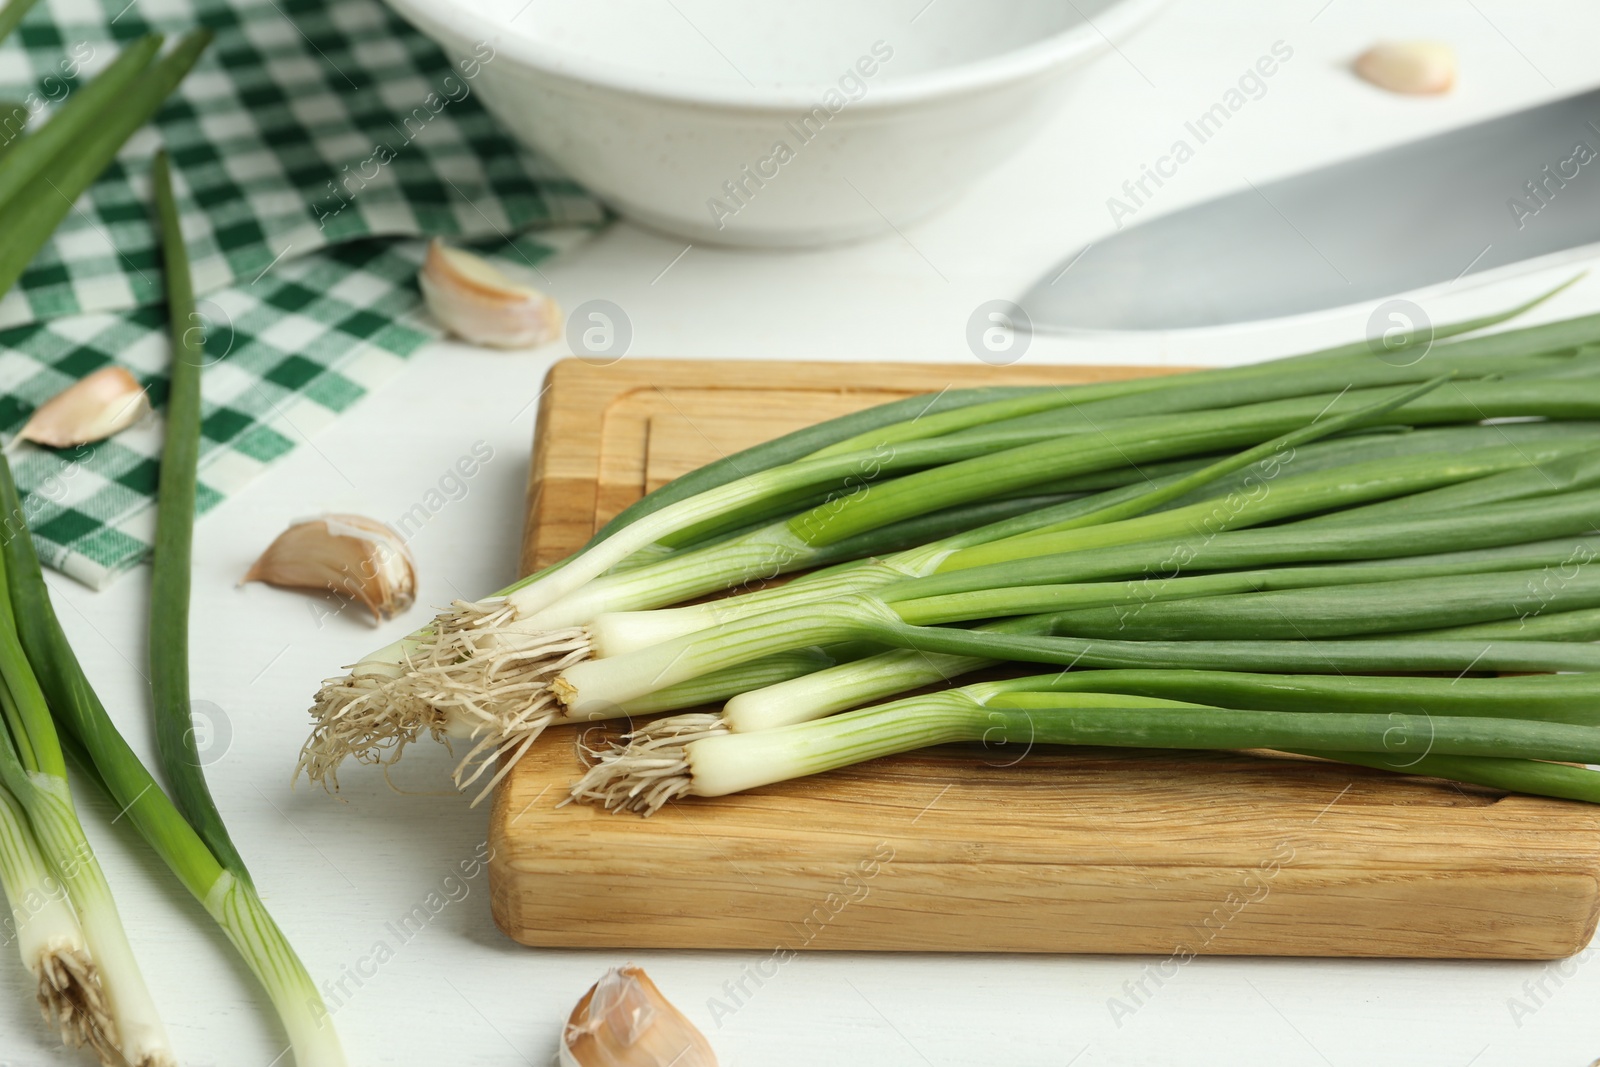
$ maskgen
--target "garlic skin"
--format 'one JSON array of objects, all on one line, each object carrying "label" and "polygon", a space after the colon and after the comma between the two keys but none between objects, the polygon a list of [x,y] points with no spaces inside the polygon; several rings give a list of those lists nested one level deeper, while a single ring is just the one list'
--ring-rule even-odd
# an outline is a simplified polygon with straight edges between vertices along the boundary
[{"label": "garlic skin", "polygon": [[386,524],[355,514],[334,514],[295,523],[276,538],[245,575],[240,584],[259,581],[283,588],[329,590],[354,598],[372,611],[375,623],[408,609],[415,600],[416,578],[415,561],[401,536]]},{"label": "garlic skin", "polygon": [[1366,81],[1392,92],[1408,94],[1439,94],[1449,91],[1455,83],[1457,63],[1453,48],[1446,43],[1429,41],[1380,42],[1358,57],[1354,64],[1354,71]]},{"label": "garlic skin", "polygon": [[559,337],[564,319],[557,301],[538,290],[519,283],[479,256],[446,245],[436,237],[430,244],[418,279],[426,304],[436,319],[452,334],[478,345],[509,349],[533,347]]},{"label": "garlic skin", "polygon": [[706,1038],[665,998],[641,968],[631,964],[609,970],[576,1004],[564,1029],[558,1058],[561,1067],[716,1067],[717,1060]]},{"label": "garlic skin", "polygon": [[51,448],[66,448],[101,441],[130,426],[151,410],[147,393],[129,371],[119,366],[108,366],[94,372],[65,389],[38,407],[12,442],[29,441]]}]

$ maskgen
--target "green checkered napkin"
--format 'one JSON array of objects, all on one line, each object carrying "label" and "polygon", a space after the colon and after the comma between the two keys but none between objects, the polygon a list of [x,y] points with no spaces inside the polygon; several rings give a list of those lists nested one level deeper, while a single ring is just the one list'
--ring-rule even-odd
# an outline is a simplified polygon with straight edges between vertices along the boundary
[{"label": "green checkered napkin", "polygon": [[[167,352],[157,253],[146,200],[148,161],[162,144],[170,150],[211,355],[220,359],[206,370],[200,507],[207,510],[360,397],[435,333],[417,307],[414,277],[422,242],[390,239],[442,233],[498,250],[514,263],[529,263],[573,243],[604,216],[595,202],[502,134],[480,104],[470,77],[376,0],[44,0],[0,51],[0,97],[42,106],[63,98],[79,61],[85,78],[142,33],[211,27],[217,40],[150,129],[141,130],[0,305],[0,434],[14,433],[34,407],[76,379],[113,361],[129,367],[162,403]],[[95,447],[57,453],[21,446],[11,455],[42,557],[53,567],[98,588],[148,552],[161,428],[151,419]],[[495,62],[492,41],[478,50]]]}]

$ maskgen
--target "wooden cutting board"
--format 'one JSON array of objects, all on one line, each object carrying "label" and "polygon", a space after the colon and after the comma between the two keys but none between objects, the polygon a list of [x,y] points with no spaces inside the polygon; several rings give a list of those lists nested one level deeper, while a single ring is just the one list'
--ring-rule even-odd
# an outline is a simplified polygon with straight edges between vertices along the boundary
[{"label": "wooden cutting board", "polygon": [[[579,767],[571,727],[549,733],[502,784],[493,807],[491,883],[495,919],[509,936],[528,945],[590,947],[1065,952],[1346,956],[1556,958],[1588,944],[1600,907],[1600,807],[1523,797],[1326,763],[1237,755],[1146,753],[1110,750],[1034,751],[1019,759],[957,748],[910,755],[727,798],[684,800],[647,820],[558,803]],[[553,368],[542,396],[529,489],[523,572],[562,558],[640,494],[714,458],[810,423],[906,395],[972,385],[1092,381],[1152,371],[1114,368],[663,361],[630,360],[603,369],[568,360]]]}]

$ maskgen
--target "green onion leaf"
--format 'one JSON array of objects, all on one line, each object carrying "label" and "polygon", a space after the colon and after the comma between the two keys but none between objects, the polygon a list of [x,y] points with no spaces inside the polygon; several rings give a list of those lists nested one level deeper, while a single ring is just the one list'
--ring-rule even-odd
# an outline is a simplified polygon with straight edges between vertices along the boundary
[{"label": "green onion leaf", "polygon": [[194,733],[190,703],[188,652],[191,559],[201,421],[201,376],[205,358],[203,331],[196,311],[188,257],[172,186],[167,152],[157,153],[150,172],[158,215],[172,352],[163,449],[160,466],[152,569],[148,649],[159,764],[177,805],[222,865],[248,884],[251,878],[218,812],[206,782]]}]

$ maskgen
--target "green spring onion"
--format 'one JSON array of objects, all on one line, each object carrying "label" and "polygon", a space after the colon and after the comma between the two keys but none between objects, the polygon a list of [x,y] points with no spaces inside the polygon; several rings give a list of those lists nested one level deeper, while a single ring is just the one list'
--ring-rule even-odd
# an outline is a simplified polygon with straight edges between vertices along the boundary
[{"label": "green spring onion", "polygon": [[75,91],[43,127],[14,143],[0,163],[0,206],[28,191],[48,164],[59,157],[72,154],[72,147],[92,136],[96,125],[105,121],[107,110],[121,99],[132,84],[149,66],[164,40],[161,35],[153,34],[143,37],[122,51],[107,68],[81,88]]},{"label": "green spring onion", "polygon": [[201,420],[201,373],[205,361],[204,338],[195,309],[188,257],[172,187],[167,153],[163,150],[152,161],[151,182],[158,215],[172,352],[163,449],[159,473],[150,598],[149,645],[150,679],[159,763],[179,810],[205,841],[215,857],[243,883],[251,878],[216,808],[204,776],[193,730],[188,673],[188,619],[190,608],[190,577]]},{"label": "green spring onion", "polygon": [[[87,129],[69,151],[56,152],[25,186],[0,205],[0,294],[9,290],[66,216],[79,196],[100,176],[132,134],[152,118],[212,40],[210,31],[200,30],[186,35],[170,53],[147,67],[91,117],[83,117]],[[42,137],[48,126],[31,137]],[[25,150],[21,145],[11,155]]]},{"label": "green spring onion", "polygon": [[[721,796],[938,744],[975,741],[1018,760],[1035,745],[1094,745],[1133,748],[1204,749],[1272,749],[1318,753],[1352,752],[1387,759],[1390,769],[1405,769],[1428,757],[1485,757],[1509,764],[1551,760],[1594,762],[1600,754],[1600,728],[1587,725],[1398,712],[1319,711],[1315,713],[1239,710],[1158,698],[1107,693],[1058,691],[1054,675],[973,686],[782,728],[740,734],[687,720],[678,731],[638,735],[631,744],[606,752],[572,788],[573,797],[647,815],[680,796]],[[1600,773],[1569,767],[1562,795],[1582,794],[1582,799],[1600,802]],[[1551,776],[1542,767],[1526,767],[1518,788],[1531,792]],[[1516,778],[1517,767],[1505,767],[1505,777]]]},{"label": "green spring onion", "polygon": [[[176,1064],[163,1023],[136,961],[107,882],[80,823],[67,779],[65,760],[46,695],[25,651],[15,619],[28,618],[30,635],[37,629],[37,618],[21,610],[8,597],[0,601],[0,705],[4,712],[4,728],[0,728],[0,782],[21,805],[54,875],[59,878],[76,909],[105,1013],[86,1020],[96,1049],[107,1048],[136,1067],[171,1067]],[[25,529],[9,529],[0,556],[0,592],[17,587],[22,578],[11,570],[9,557],[14,546],[28,540]]]},{"label": "green spring onion", "polygon": [[1214,596],[1067,612],[1058,617],[1057,633],[1079,636],[1102,636],[1139,640],[1243,640],[1339,637],[1424,630],[1529,617],[1543,612],[1600,607],[1600,573],[1581,567],[1571,577],[1551,582],[1545,567],[1529,570],[1402,579],[1358,585],[1243,591],[1231,596]]},{"label": "green spring onion", "polygon": [[61,730],[82,749],[98,780],[132,825],[218,925],[265,988],[287,1031],[296,1062],[303,1067],[340,1067],[345,1061],[319,991],[252,887],[226,869],[153,778],[116,727],[84,673],[57,619],[31,542],[21,522],[21,504],[8,466],[0,455],[0,508],[15,521],[0,551],[9,579],[9,609],[32,622],[20,637]]}]

